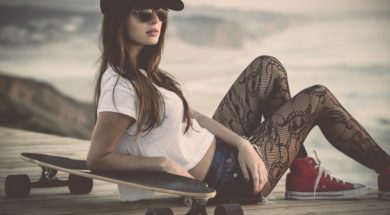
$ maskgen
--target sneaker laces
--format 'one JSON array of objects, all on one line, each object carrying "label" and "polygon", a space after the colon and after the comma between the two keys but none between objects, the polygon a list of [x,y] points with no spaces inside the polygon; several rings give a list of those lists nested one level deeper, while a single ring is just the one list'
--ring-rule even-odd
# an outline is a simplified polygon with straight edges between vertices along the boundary
[{"label": "sneaker laces", "polygon": [[314,188],[314,193],[313,198],[315,201],[316,194],[316,190],[317,190],[320,179],[322,176],[323,173],[325,177],[329,177],[333,182],[334,179],[338,183],[342,182],[341,183],[345,184],[346,183],[342,180],[336,178],[331,175],[332,173],[328,170],[326,170],[322,165],[321,167],[321,162],[319,158],[318,157],[317,153],[314,149],[313,152],[314,152],[317,162],[316,166],[314,168],[318,169],[318,174],[315,181]]}]

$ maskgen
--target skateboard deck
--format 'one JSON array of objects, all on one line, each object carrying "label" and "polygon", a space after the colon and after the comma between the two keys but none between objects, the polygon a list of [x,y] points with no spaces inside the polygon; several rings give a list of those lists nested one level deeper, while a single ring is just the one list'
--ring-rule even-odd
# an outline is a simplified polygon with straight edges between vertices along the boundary
[{"label": "skateboard deck", "polygon": [[[95,171],[88,168],[85,160],[78,160],[65,157],[33,153],[21,153],[20,158],[26,161],[37,165],[42,168],[41,177],[38,181],[32,183],[26,174],[18,175],[8,175],[5,182],[5,191],[7,196],[13,198],[24,198],[28,196],[31,188],[43,188],[67,186],[72,194],[88,194],[92,189],[94,179],[112,183],[121,184],[130,187],[152,191],[176,195],[184,197],[184,203],[191,208],[185,215],[207,215],[206,206],[208,199],[213,198],[216,194],[215,189],[208,187],[205,183],[189,178],[163,172],[147,171],[132,171],[126,172],[104,171]],[[230,215],[243,215],[243,208],[238,204],[227,204],[223,205],[218,205],[215,210],[215,214]],[[173,211],[169,208],[161,208],[159,209],[151,209],[145,214],[166,214],[173,215]],[[56,176],[58,170],[70,174],[67,181],[60,180]]]},{"label": "skateboard deck", "polygon": [[98,180],[124,185],[135,188],[164,193],[199,199],[208,199],[214,197],[216,193],[215,189],[207,186],[206,184],[193,179],[163,172],[141,171],[122,172],[96,171],[88,169],[85,160],[77,160],[64,157],[32,153],[23,153],[19,156],[24,160],[30,162],[42,167],[64,172],[75,175]]}]

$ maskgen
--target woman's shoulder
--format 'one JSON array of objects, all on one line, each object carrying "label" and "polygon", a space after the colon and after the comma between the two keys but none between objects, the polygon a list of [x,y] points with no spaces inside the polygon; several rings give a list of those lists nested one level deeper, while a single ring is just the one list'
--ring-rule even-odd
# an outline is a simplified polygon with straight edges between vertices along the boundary
[{"label": "woman's shoulder", "polygon": [[115,72],[113,68],[109,66],[108,66],[104,72],[102,77],[102,81],[103,80],[109,79],[113,77],[117,77],[120,75],[116,72]]},{"label": "woman's shoulder", "polygon": [[105,71],[103,74],[101,83],[101,87],[104,88],[113,88],[114,86],[119,87],[117,86],[128,89],[133,89],[133,87],[129,80],[119,75],[113,68],[109,66]]}]

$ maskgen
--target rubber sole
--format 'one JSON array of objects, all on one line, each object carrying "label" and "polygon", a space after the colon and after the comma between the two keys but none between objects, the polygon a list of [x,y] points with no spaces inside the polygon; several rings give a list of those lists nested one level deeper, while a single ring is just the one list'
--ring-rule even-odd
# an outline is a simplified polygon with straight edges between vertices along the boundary
[{"label": "rubber sole", "polygon": [[334,199],[352,199],[363,196],[367,195],[367,189],[365,186],[361,186],[356,188],[352,190],[341,191],[323,192],[316,192],[316,193],[315,197],[313,192],[305,192],[287,191],[285,194],[286,199],[308,200],[311,199],[325,200]]}]

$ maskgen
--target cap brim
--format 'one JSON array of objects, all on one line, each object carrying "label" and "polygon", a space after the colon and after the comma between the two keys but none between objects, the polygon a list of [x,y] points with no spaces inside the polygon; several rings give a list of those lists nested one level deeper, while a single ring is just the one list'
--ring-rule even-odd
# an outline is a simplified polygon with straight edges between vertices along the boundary
[{"label": "cap brim", "polygon": [[117,10],[126,9],[126,7],[139,8],[137,9],[152,8],[166,8],[172,10],[178,11],[183,10],[184,6],[184,3],[180,0],[100,0],[100,5],[101,11],[103,14],[108,11],[113,11]]},{"label": "cap brim", "polygon": [[183,2],[180,0],[135,0],[134,2],[130,2],[136,7],[141,8],[165,8],[177,11],[179,11],[183,10],[184,6]]}]

